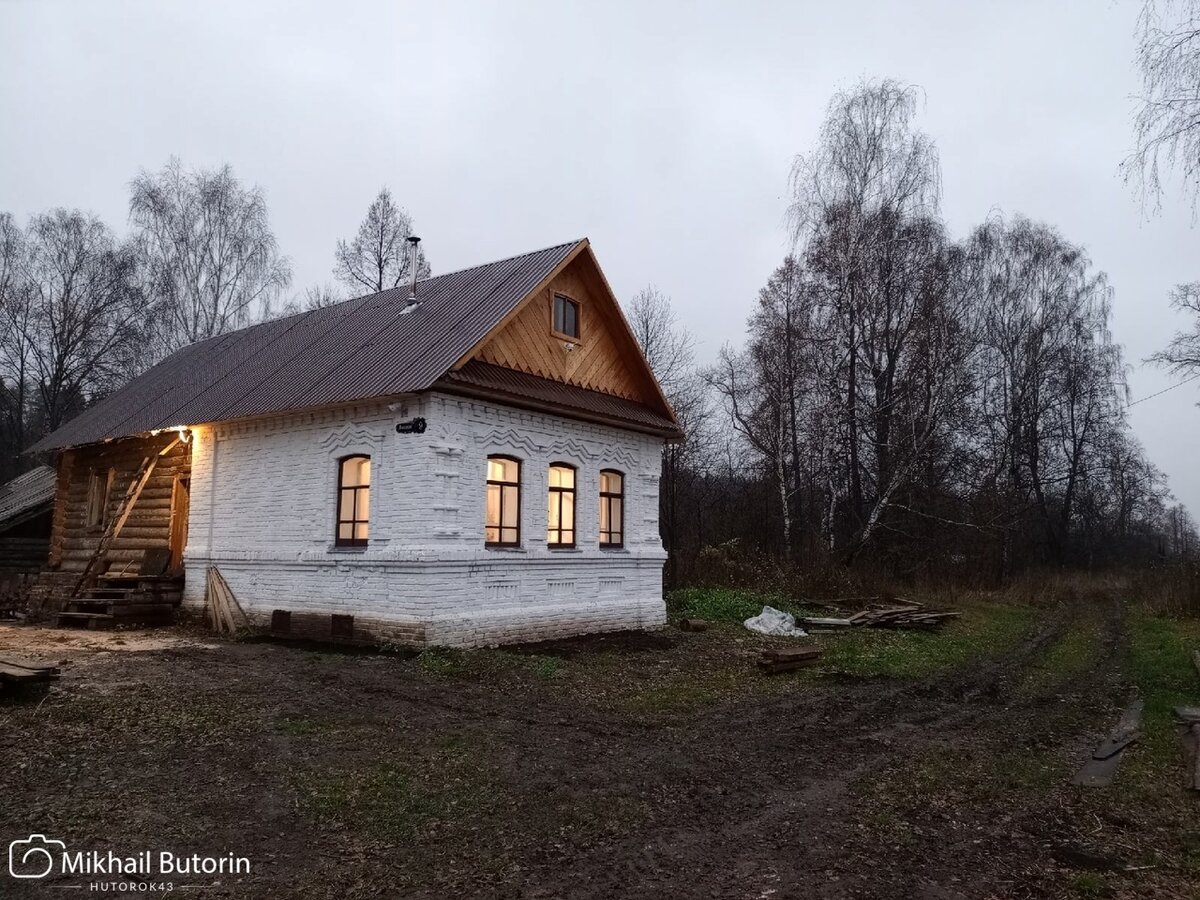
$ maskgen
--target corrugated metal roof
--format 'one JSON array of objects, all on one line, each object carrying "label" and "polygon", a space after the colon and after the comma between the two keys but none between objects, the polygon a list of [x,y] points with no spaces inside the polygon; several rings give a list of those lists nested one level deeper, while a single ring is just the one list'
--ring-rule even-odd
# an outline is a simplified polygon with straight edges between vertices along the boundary
[{"label": "corrugated metal roof", "polygon": [[53,500],[56,490],[56,472],[52,467],[40,466],[0,486],[0,527],[43,505],[49,505]]},{"label": "corrugated metal roof", "polygon": [[592,417],[674,438],[682,437],[680,429],[673,421],[640,403],[472,359],[459,370],[449,372],[435,385],[451,391],[458,389],[480,389],[490,396],[496,395],[510,399],[515,405],[535,405],[570,411],[582,411]]},{"label": "corrugated metal roof", "polygon": [[444,374],[584,242],[574,241],[528,254],[427,279],[417,283],[418,308],[404,314],[410,292],[406,286],[258,325],[190,345],[175,353],[34,445],[31,452],[69,447],[180,425],[196,424],[425,390]]}]

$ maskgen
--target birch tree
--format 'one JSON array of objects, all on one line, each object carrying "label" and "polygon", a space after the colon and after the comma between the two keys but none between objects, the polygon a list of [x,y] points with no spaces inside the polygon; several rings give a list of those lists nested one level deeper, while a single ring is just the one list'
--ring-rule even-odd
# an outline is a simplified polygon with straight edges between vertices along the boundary
[{"label": "birch tree", "polygon": [[265,197],[260,188],[243,186],[228,165],[214,170],[185,170],[180,160],[173,158],[158,173],[141,172],[131,183],[130,218],[134,238],[144,261],[150,315],[156,320],[157,353],[164,355],[186,345],[245,326],[262,317],[270,305],[291,282],[290,262],[280,254],[270,223]]},{"label": "birch tree", "polygon": [[1172,170],[1178,173],[1185,193],[1190,196],[1194,214],[1200,190],[1200,0],[1145,0],[1138,22],[1137,65],[1143,80],[1134,123],[1136,146],[1123,165],[1126,179],[1136,185],[1144,200],[1160,207],[1165,173]]}]

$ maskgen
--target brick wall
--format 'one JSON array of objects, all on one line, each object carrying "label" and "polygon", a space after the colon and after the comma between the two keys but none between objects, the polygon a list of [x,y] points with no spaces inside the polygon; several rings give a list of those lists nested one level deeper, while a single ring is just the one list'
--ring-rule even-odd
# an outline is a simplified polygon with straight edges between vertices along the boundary
[{"label": "brick wall", "polygon": [[[427,394],[391,408],[380,404],[199,428],[194,435],[185,604],[203,605],[206,566],[216,563],[246,611],[265,623],[273,609],[354,615],[356,627],[378,639],[449,646],[478,646],[607,630],[658,626],[665,620],[661,576],[664,557],[657,520],[661,442],[653,437],[440,394]],[[522,459],[521,548],[486,550],[483,535],[486,457],[497,452]],[[338,459],[359,452],[372,457],[370,544],[361,551],[333,547]],[[561,461],[577,466],[577,550],[551,550],[546,547],[547,465]],[[599,470],[614,468],[626,473],[625,547],[620,550],[599,550]],[[427,418],[426,434],[396,434],[395,423],[416,416]]]}]

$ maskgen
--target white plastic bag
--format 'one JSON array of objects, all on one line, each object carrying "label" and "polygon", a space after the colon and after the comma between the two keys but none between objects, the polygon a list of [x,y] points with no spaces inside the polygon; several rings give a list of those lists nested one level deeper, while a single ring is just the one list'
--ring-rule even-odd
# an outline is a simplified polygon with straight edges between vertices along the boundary
[{"label": "white plastic bag", "polygon": [[749,629],[763,634],[775,636],[804,637],[808,634],[796,625],[795,617],[789,613],[765,606],[760,614],[744,621],[744,626]]}]

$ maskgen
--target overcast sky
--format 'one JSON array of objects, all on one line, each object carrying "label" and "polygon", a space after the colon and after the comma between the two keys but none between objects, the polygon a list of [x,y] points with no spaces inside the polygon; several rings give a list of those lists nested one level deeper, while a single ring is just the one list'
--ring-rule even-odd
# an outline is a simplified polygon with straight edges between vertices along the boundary
[{"label": "overcast sky", "polygon": [[[296,290],[330,280],[334,242],[353,233],[375,193],[385,183],[413,217],[436,274],[587,235],[622,300],[650,282],[669,294],[709,360],[724,341],[740,341],[755,294],[788,249],[783,221],[791,159],[813,145],[829,96],[865,77],[892,77],[922,87],[928,100],[918,125],[938,143],[944,171],[944,216],[958,237],[995,210],[1046,220],[1087,251],[1116,287],[1114,337],[1126,346],[1134,399],[1167,388],[1174,379],[1139,363],[1185,323],[1166,307],[1172,284],[1200,278],[1197,232],[1178,191],[1159,216],[1147,220],[1117,170],[1131,143],[1134,31],[1139,2],[947,2],[585,3],[155,2],[0,0],[0,208],[24,218],[52,206],[82,207],[126,231],[128,181],[141,168],[159,168],[174,153],[190,167],[231,163],[238,176],[265,189],[280,246],[293,261]],[[1179,498],[1200,513],[1200,381],[1132,407],[1132,423]]]}]

